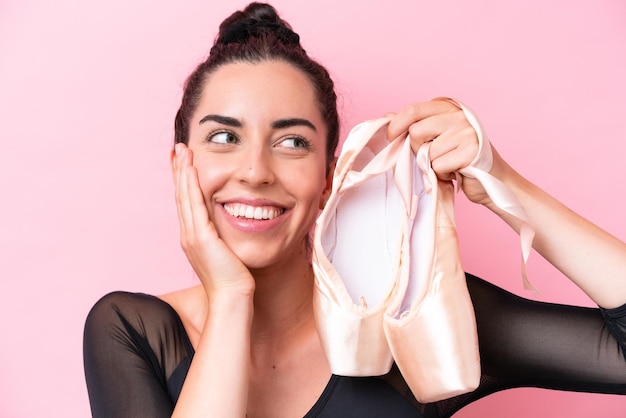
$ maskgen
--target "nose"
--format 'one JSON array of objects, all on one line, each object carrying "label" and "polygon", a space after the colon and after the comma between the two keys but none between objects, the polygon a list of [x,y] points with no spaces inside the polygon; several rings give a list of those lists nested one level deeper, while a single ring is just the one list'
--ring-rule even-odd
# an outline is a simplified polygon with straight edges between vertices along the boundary
[{"label": "nose", "polygon": [[272,184],[275,179],[273,163],[270,150],[263,146],[253,146],[251,145],[243,151],[244,156],[237,170],[238,180],[251,186],[255,187]]}]

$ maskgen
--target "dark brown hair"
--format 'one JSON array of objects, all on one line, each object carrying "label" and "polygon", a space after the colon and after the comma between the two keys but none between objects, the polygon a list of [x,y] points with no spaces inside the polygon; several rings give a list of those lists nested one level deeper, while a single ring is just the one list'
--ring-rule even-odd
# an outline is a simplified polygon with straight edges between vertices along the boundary
[{"label": "dark brown hair", "polygon": [[333,159],[339,136],[339,119],[337,109],[337,98],[334,88],[334,84],[327,70],[321,65],[309,57],[300,44],[298,35],[292,31],[291,26],[279,17],[276,11],[271,5],[262,3],[250,3],[244,10],[235,12],[221,23],[217,37],[206,61],[197,66],[186,81],[181,105],[175,117],[175,143],[188,143],[190,119],[195,111],[201,96],[205,81],[209,75],[222,65],[237,62],[259,63],[264,61],[279,60],[286,62],[305,73],[314,86],[319,108],[328,132],[326,150],[327,167]]}]

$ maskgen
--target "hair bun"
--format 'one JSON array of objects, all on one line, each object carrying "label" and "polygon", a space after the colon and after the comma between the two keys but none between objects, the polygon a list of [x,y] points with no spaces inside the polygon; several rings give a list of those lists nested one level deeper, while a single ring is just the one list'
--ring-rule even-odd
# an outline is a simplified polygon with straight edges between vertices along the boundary
[{"label": "hair bun", "polygon": [[245,18],[234,23],[225,30],[218,39],[217,43],[225,44],[236,43],[243,43],[248,39],[254,37],[258,37],[265,33],[272,33],[285,44],[297,46],[300,42],[300,36],[294,32],[283,24],[265,20],[258,20],[254,18]]},{"label": "hair bun", "polygon": [[274,7],[268,4],[253,2],[248,5],[244,10],[236,12],[224,21],[220,26],[220,32],[216,40],[215,44],[221,44],[242,43],[251,38],[257,38],[267,34],[271,34],[284,44],[298,46],[300,43],[300,37],[292,30],[290,26],[279,17]]}]

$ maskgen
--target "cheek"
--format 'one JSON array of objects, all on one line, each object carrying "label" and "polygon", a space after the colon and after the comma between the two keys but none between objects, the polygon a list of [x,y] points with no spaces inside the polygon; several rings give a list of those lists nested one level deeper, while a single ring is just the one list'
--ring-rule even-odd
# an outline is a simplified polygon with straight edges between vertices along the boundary
[{"label": "cheek", "polygon": [[220,167],[220,163],[216,161],[205,161],[202,160],[193,162],[198,174],[199,185],[205,200],[208,202],[215,191],[219,189],[229,177],[229,173],[222,167]]},{"label": "cheek", "polygon": [[326,184],[326,180],[324,176],[325,172],[325,168],[320,169],[317,167],[313,168],[309,167],[309,169],[304,169],[299,172],[295,172],[291,171],[291,175],[285,177],[285,181],[289,182],[291,190],[296,190],[301,200],[308,202],[312,209],[317,208],[320,200],[322,198]]},{"label": "cheek", "polygon": [[215,180],[211,178],[207,178],[207,176],[204,176],[199,173],[199,183],[200,187],[205,203],[208,204],[215,190],[214,183],[215,185]]}]

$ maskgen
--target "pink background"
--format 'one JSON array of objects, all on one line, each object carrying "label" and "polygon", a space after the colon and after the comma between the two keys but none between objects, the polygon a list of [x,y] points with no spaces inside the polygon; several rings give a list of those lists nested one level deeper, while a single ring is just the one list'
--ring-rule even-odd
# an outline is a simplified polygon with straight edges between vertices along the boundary
[{"label": "pink background", "polygon": [[[81,352],[83,320],[92,304],[106,292],[117,289],[161,293],[196,283],[179,247],[168,159],[173,134],[172,123],[185,76],[206,55],[220,21],[244,1],[190,1],[108,0],[103,2],[3,0],[0,4],[0,191],[0,274],[2,290],[0,309],[0,417],[83,417],[89,415]],[[513,166],[588,218],[625,240],[623,164],[626,146],[626,3],[620,0],[445,1],[391,0],[363,2],[277,0],[273,2],[301,35],[307,51],[327,65],[338,84],[345,129],[359,121],[396,110],[408,103],[447,94],[461,99],[477,111],[497,148]],[[542,292],[539,296],[521,289],[517,237],[492,215],[458,197],[457,212],[466,269],[519,294],[543,300],[590,305],[590,300],[535,254],[530,258],[529,273]],[[497,394],[468,407],[456,416],[623,417],[626,397],[519,389]]]}]

